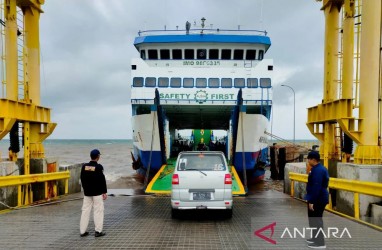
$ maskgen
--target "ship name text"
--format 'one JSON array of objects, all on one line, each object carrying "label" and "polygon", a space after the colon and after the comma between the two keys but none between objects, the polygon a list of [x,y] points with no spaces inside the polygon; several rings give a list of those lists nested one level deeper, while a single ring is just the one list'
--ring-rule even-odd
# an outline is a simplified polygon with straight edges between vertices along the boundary
[{"label": "ship name text", "polygon": [[220,61],[206,60],[186,60],[188,61],[183,61],[183,65],[186,66],[218,66],[220,65]]}]

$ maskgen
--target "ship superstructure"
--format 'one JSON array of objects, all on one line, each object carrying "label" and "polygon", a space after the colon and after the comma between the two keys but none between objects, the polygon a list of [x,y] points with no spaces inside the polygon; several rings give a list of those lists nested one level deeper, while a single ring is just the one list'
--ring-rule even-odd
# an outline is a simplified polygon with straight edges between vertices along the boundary
[{"label": "ship superstructure", "polygon": [[[272,101],[272,88],[273,60],[263,58],[271,44],[270,39],[265,32],[254,30],[238,30],[204,29],[204,22],[202,18],[202,29],[191,29],[188,22],[185,30],[162,30],[140,31],[134,42],[141,58],[132,58],[131,71],[131,84],[132,124],[134,144],[134,159],[140,163],[138,171],[142,173],[148,170],[155,173],[174,152],[174,145],[178,143],[177,131],[185,129],[193,129],[199,133],[208,130],[221,130],[228,132],[221,142],[211,140],[207,148],[212,149],[215,143],[224,144],[225,154],[239,172],[254,170],[257,163],[265,161],[267,153],[267,138],[264,133],[267,127],[270,116]],[[198,145],[203,142],[191,140],[187,142],[190,148],[196,150]]]}]

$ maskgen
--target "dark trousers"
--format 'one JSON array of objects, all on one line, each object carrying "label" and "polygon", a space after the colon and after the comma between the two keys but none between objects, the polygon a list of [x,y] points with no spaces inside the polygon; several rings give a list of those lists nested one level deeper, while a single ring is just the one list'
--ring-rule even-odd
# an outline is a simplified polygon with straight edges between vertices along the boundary
[{"label": "dark trousers", "polygon": [[309,227],[312,228],[316,228],[312,230],[312,236],[313,240],[316,244],[323,245],[325,244],[325,241],[324,236],[322,232],[324,230],[323,225],[323,220],[322,218],[324,209],[325,209],[326,204],[318,203],[313,205],[313,207],[314,211],[310,210],[308,204],[308,211]]}]

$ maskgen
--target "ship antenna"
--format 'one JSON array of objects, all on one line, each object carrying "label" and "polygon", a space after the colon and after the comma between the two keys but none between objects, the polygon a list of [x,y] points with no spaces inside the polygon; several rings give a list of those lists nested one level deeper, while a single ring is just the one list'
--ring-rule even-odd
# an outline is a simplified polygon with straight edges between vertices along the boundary
[{"label": "ship antenna", "polygon": [[190,29],[191,25],[191,23],[187,21],[186,24],[186,34],[189,34]]},{"label": "ship antenna", "polygon": [[202,21],[201,26],[202,27],[201,34],[203,34],[203,30],[205,26],[205,21],[207,20],[203,17],[202,16],[201,21]]}]

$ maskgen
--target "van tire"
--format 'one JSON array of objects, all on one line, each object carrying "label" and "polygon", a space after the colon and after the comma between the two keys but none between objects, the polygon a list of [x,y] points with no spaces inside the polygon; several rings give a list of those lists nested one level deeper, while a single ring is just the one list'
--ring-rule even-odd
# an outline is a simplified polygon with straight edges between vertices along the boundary
[{"label": "van tire", "polygon": [[233,214],[233,208],[229,209],[228,208],[225,212],[225,216],[227,219],[231,219]]},{"label": "van tire", "polygon": [[179,210],[177,209],[172,208],[171,211],[171,215],[172,219],[176,219],[179,218]]}]

